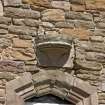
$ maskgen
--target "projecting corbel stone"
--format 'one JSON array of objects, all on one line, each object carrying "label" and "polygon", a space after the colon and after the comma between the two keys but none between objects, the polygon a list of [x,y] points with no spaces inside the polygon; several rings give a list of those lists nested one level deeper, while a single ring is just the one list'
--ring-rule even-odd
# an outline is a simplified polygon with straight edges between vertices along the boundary
[{"label": "projecting corbel stone", "polygon": [[63,68],[67,68],[72,69],[74,65],[73,63],[74,59],[75,52],[73,40],[71,37],[70,39],[68,38],[69,39],[64,38],[61,34],[60,36],[52,37],[44,36],[46,37],[41,39],[39,38],[36,42],[36,50],[37,62],[39,66],[46,67],[54,67]]}]

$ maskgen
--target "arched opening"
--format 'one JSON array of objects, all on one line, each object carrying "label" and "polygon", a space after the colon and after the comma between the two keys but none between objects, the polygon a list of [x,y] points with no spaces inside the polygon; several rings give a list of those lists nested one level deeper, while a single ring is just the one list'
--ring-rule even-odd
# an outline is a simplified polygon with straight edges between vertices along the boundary
[{"label": "arched opening", "polygon": [[[43,99],[43,96],[45,96],[49,94],[51,94],[58,97],[62,100],[66,100],[66,102],[69,102],[69,105],[98,105],[97,89],[94,87],[93,87],[87,83],[67,73],[65,73],[61,71],[48,71],[44,72],[40,72],[33,75],[32,75],[29,73],[23,73],[25,74],[21,77],[11,81],[6,84],[6,90],[7,104],[5,105],[27,105],[26,100],[31,99],[33,96],[37,98],[36,101],[38,98],[38,97]],[[31,105],[35,105],[33,104],[28,104]],[[50,96],[49,98],[46,99],[50,99]],[[74,104],[71,104],[72,103]]]},{"label": "arched opening", "polygon": [[47,95],[46,95],[39,97],[33,97],[25,101],[25,105],[51,105],[49,104],[54,105],[75,105],[72,103],[67,101],[67,100],[59,98],[59,97],[49,94]]}]

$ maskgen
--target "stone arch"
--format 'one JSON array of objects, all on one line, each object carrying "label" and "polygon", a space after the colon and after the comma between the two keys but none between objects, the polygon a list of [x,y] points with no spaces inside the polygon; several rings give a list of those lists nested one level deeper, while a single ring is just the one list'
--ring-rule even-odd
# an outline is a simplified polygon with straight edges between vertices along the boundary
[{"label": "stone arch", "polygon": [[67,73],[65,73],[61,71],[48,71],[44,72],[40,72],[33,75],[32,75],[29,73],[24,73],[22,77],[18,78],[7,83],[6,86],[7,101],[6,105],[23,105],[25,104],[24,101],[34,96],[39,97],[44,95],[51,94],[60,97],[60,98],[68,100],[70,102],[71,102],[76,105],[98,105],[98,101],[97,92],[96,88],[91,86],[83,81]]}]

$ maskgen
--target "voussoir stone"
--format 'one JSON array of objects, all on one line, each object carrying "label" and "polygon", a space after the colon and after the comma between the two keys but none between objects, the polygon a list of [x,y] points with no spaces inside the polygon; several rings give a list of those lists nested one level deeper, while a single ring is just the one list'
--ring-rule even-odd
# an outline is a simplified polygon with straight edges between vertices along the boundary
[{"label": "voussoir stone", "polygon": [[16,17],[21,18],[31,18],[36,19],[40,18],[40,12],[28,9],[15,8],[11,7],[7,7],[5,8],[4,9],[4,16],[18,18]]},{"label": "voussoir stone", "polygon": [[65,14],[63,10],[57,9],[46,9],[48,10],[44,10],[42,13],[42,20],[45,21],[64,21],[65,19]]}]

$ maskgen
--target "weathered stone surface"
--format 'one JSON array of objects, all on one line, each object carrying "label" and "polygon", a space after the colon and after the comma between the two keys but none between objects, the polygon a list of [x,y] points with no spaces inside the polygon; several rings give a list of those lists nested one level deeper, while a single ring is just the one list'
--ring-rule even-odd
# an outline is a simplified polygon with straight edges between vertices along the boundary
[{"label": "weathered stone surface", "polygon": [[[23,62],[14,61],[8,60],[1,60],[0,63],[0,71],[3,72],[24,72],[24,66],[25,66]],[[5,75],[6,75],[6,74],[5,73]]]},{"label": "weathered stone surface", "polygon": [[31,27],[38,27],[40,23],[38,20],[30,19],[13,19],[13,23],[14,25],[23,26],[25,25]]},{"label": "weathered stone surface", "polygon": [[57,22],[55,25],[55,27],[60,28],[74,28],[74,22],[72,21],[68,21],[64,22]]},{"label": "weathered stone surface", "polygon": [[89,21],[77,20],[75,23],[75,27],[78,28],[93,29],[95,28],[95,24],[93,22]]},{"label": "weathered stone surface", "polygon": [[61,34],[67,35],[74,38],[85,39],[89,39],[89,37],[91,34],[91,32],[86,30],[86,29],[79,28],[73,29],[62,28],[60,31]]},{"label": "weathered stone surface", "polygon": [[18,49],[8,48],[6,49],[5,49],[2,55],[2,58],[8,60],[8,59],[11,60],[19,60],[23,61],[26,60],[24,61],[30,60],[34,60],[35,58],[35,56],[34,49],[30,48],[24,49]]},{"label": "weathered stone surface", "polygon": [[23,22],[26,26],[35,27],[37,27],[42,23],[38,21],[39,20],[29,19],[24,19]]},{"label": "weathered stone surface", "polygon": [[5,89],[0,89],[0,97],[5,97]]},{"label": "weathered stone surface", "polygon": [[63,11],[59,9],[46,9],[48,10],[44,10],[42,13],[42,20],[45,21],[64,21],[65,19],[65,15],[64,11]]},{"label": "weathered stone surface", "polygon": [[30,8],[33,10],[38,11],[42,12],[40,11],[46,10],[46,7],[39,6],[35,5],[30,5]]},{"label": "weathered stone surface", "polygon": [[0,35],[3,35],[8,33],[8,31],[4,29],[0,29]]},{"label": "weathered stone surface", "polygon": [[90,39],[92,41],[99,42],[103,42],[104,40],[102,36],[91,36]]},{"label": "weathered stone surface", "polygon": [[40,12],[27,9],[15,8],[10,7],[6,7],[4,10],[4,16],[18,18],[16,17],[21,18],[31,18],[36,19],[40,18]]},{"label": "weathered stone surface", "polygon": [[[8,81],[15,79],[17,76],[16,74],[10,73],[10,70],[8,70],[4,72],[0,72],[0,79],[6,79]],[[21,69],[20,71],[16,71],[16,69],[13,70],[11,70],[11,72],[19,73],[18,72],[24,72],[24,70],[22,71]],[[0,93],[0,95],[2,94]],[[12,68],[11,68],[12,69]],[[3,70],[4,70],[4,69]],[[9,71],[9,72],[8,71]],[[1,92],[1,91],[0,92]]]},{"label": "weathered stone surface", "polygon": [[105,30],[103,29],[97,29],[95,30],[94,31],[94,35],[99,36],[103,36],[104,38],[105,34]]},{"label": "weathered stone surface", "polygon": [[32,48],[32,41],[30,40],[24,40],[17,38],[13,38],[13,47],[20,48]]},{"label": "weathered stone surface", "polygon": [[2,24],[0,24],[0,29],[3,29],[8,30],[8,25]]},{"label": "weathered stone surface", "polygon": [[92,43],[91,45],[90,43],[90,48],[86,50],[92,51],[99,52],[105,52],[105,44],[101,43]]},{"label": "weathered stone surface", "polygon": [[87,52],[86,55],[86,59],[88,60],[95,61],[103,63],[105,62],[105,54],[101,53],[93,52]]},{"label": "weathered stone surface", "polygon": [[46,31],[45,34],[50,37],[54,36],[58,36],[60,34],[58,32],[54,31]]},{"label": "weathered stone surface", "polygon": [[48,22],[42,22],[41,25],[42,26],[46,28],[54,28],[55,27],[52,23]]},{"label": "weathered stone surface", "polygon": [[102,65],[99,63],[91,61],[86,61],[76,60],[76,62],[77,66],[84,69],[93,70],[98,71],[96,70],[101,70],[102,69]]},{"label": "weathered stone surface", "polygon": [[8,25],[11,24],[11,18],[0,16],[0,24],[4,24]]},{"label": "weathered stone surface", "polygon": [[48,0],[22,0],[23,2],[24,3],[36,5],[46,7],[50,7],[51,6],[50,2],[52,1]]},{"label": "weathered stone surface", "polygon": [[3,5],[1,0],[0,1],[0,16],[3,16]]},{"label": "weathered stone surface", "polygon": [[11,45],[11,41],[8,39],[4,38],[0,38],[0,48],[6,48],[10,46]]},{"label": "weathered stone surface", "polygon": [[96,9],[95,1],[93,0],[87,0],[85,1],[86,5],[86,9],[91,10],[96,10],[97,8]]},{"label": "weathered stone surface", "polygon": [[72,10],[75,11],[79,12],[84,11],[85,11],[85,6],[84,5],[72,4],[71,7]]},{"label": "weathered stone surface", "polygon": [[21,26],[15,26],[11,25],[10,27],[9,25],[9,32],[15,34],[19,35],[23,35],[36,36],[36,28],[32,28]]},{"label": "weathered stone surface", "polygon": [[53,8],[63,9],[66,10],[70,10],[70,3],[66,1],[52,1],[51,4]]},{"label": "weathered stone surface", "polygon": [[84,0],[70,0],[71,3],[82,4],[84,4]]},{"label": "weathered stone surface", "polygon": [[95,81],[99,79],[99,77],[97,76],[95,76],[91,74],[77,74],[77,77],[81,79],[86,81],[86,80],[90,81],[88,80],[92,81]]},{"label": "weathered stone surface", "polygon": [[69,19],[76,19],[83,20],[92,21],[93,18],[91,14],[89,13],[76,12],[71,11],[66,13],[66,18]]},{"label": "weathered stone surface", "polygon": [[39,72],[39,70],[35,68],[37,67],[34,65],[27,65],[25,68],[27,72]]},{"label": "weathered stone surface", "polygon": [[22,5],[22,4],[21,0],[13,0],[15,1],[11,0],[3,0],[4,2],[3,1],[5,7],[6,6],[18,6]]},{"label": "weathered stone surface", "polygon": [[88,42],[84,41],[85,42],[81,42],[79,46],[81,46],[81,48],[82,48],[89,52],[89,51],[92,52],[98,52],[105,53],[105,44],[104,43],[94,42],[90,42],[92,43]]},{"label": "weathered stone surface", "polygon": [[96,24],[96,27],[100,29],[105,29],[105,23],[104,22],[100,22]]}]

